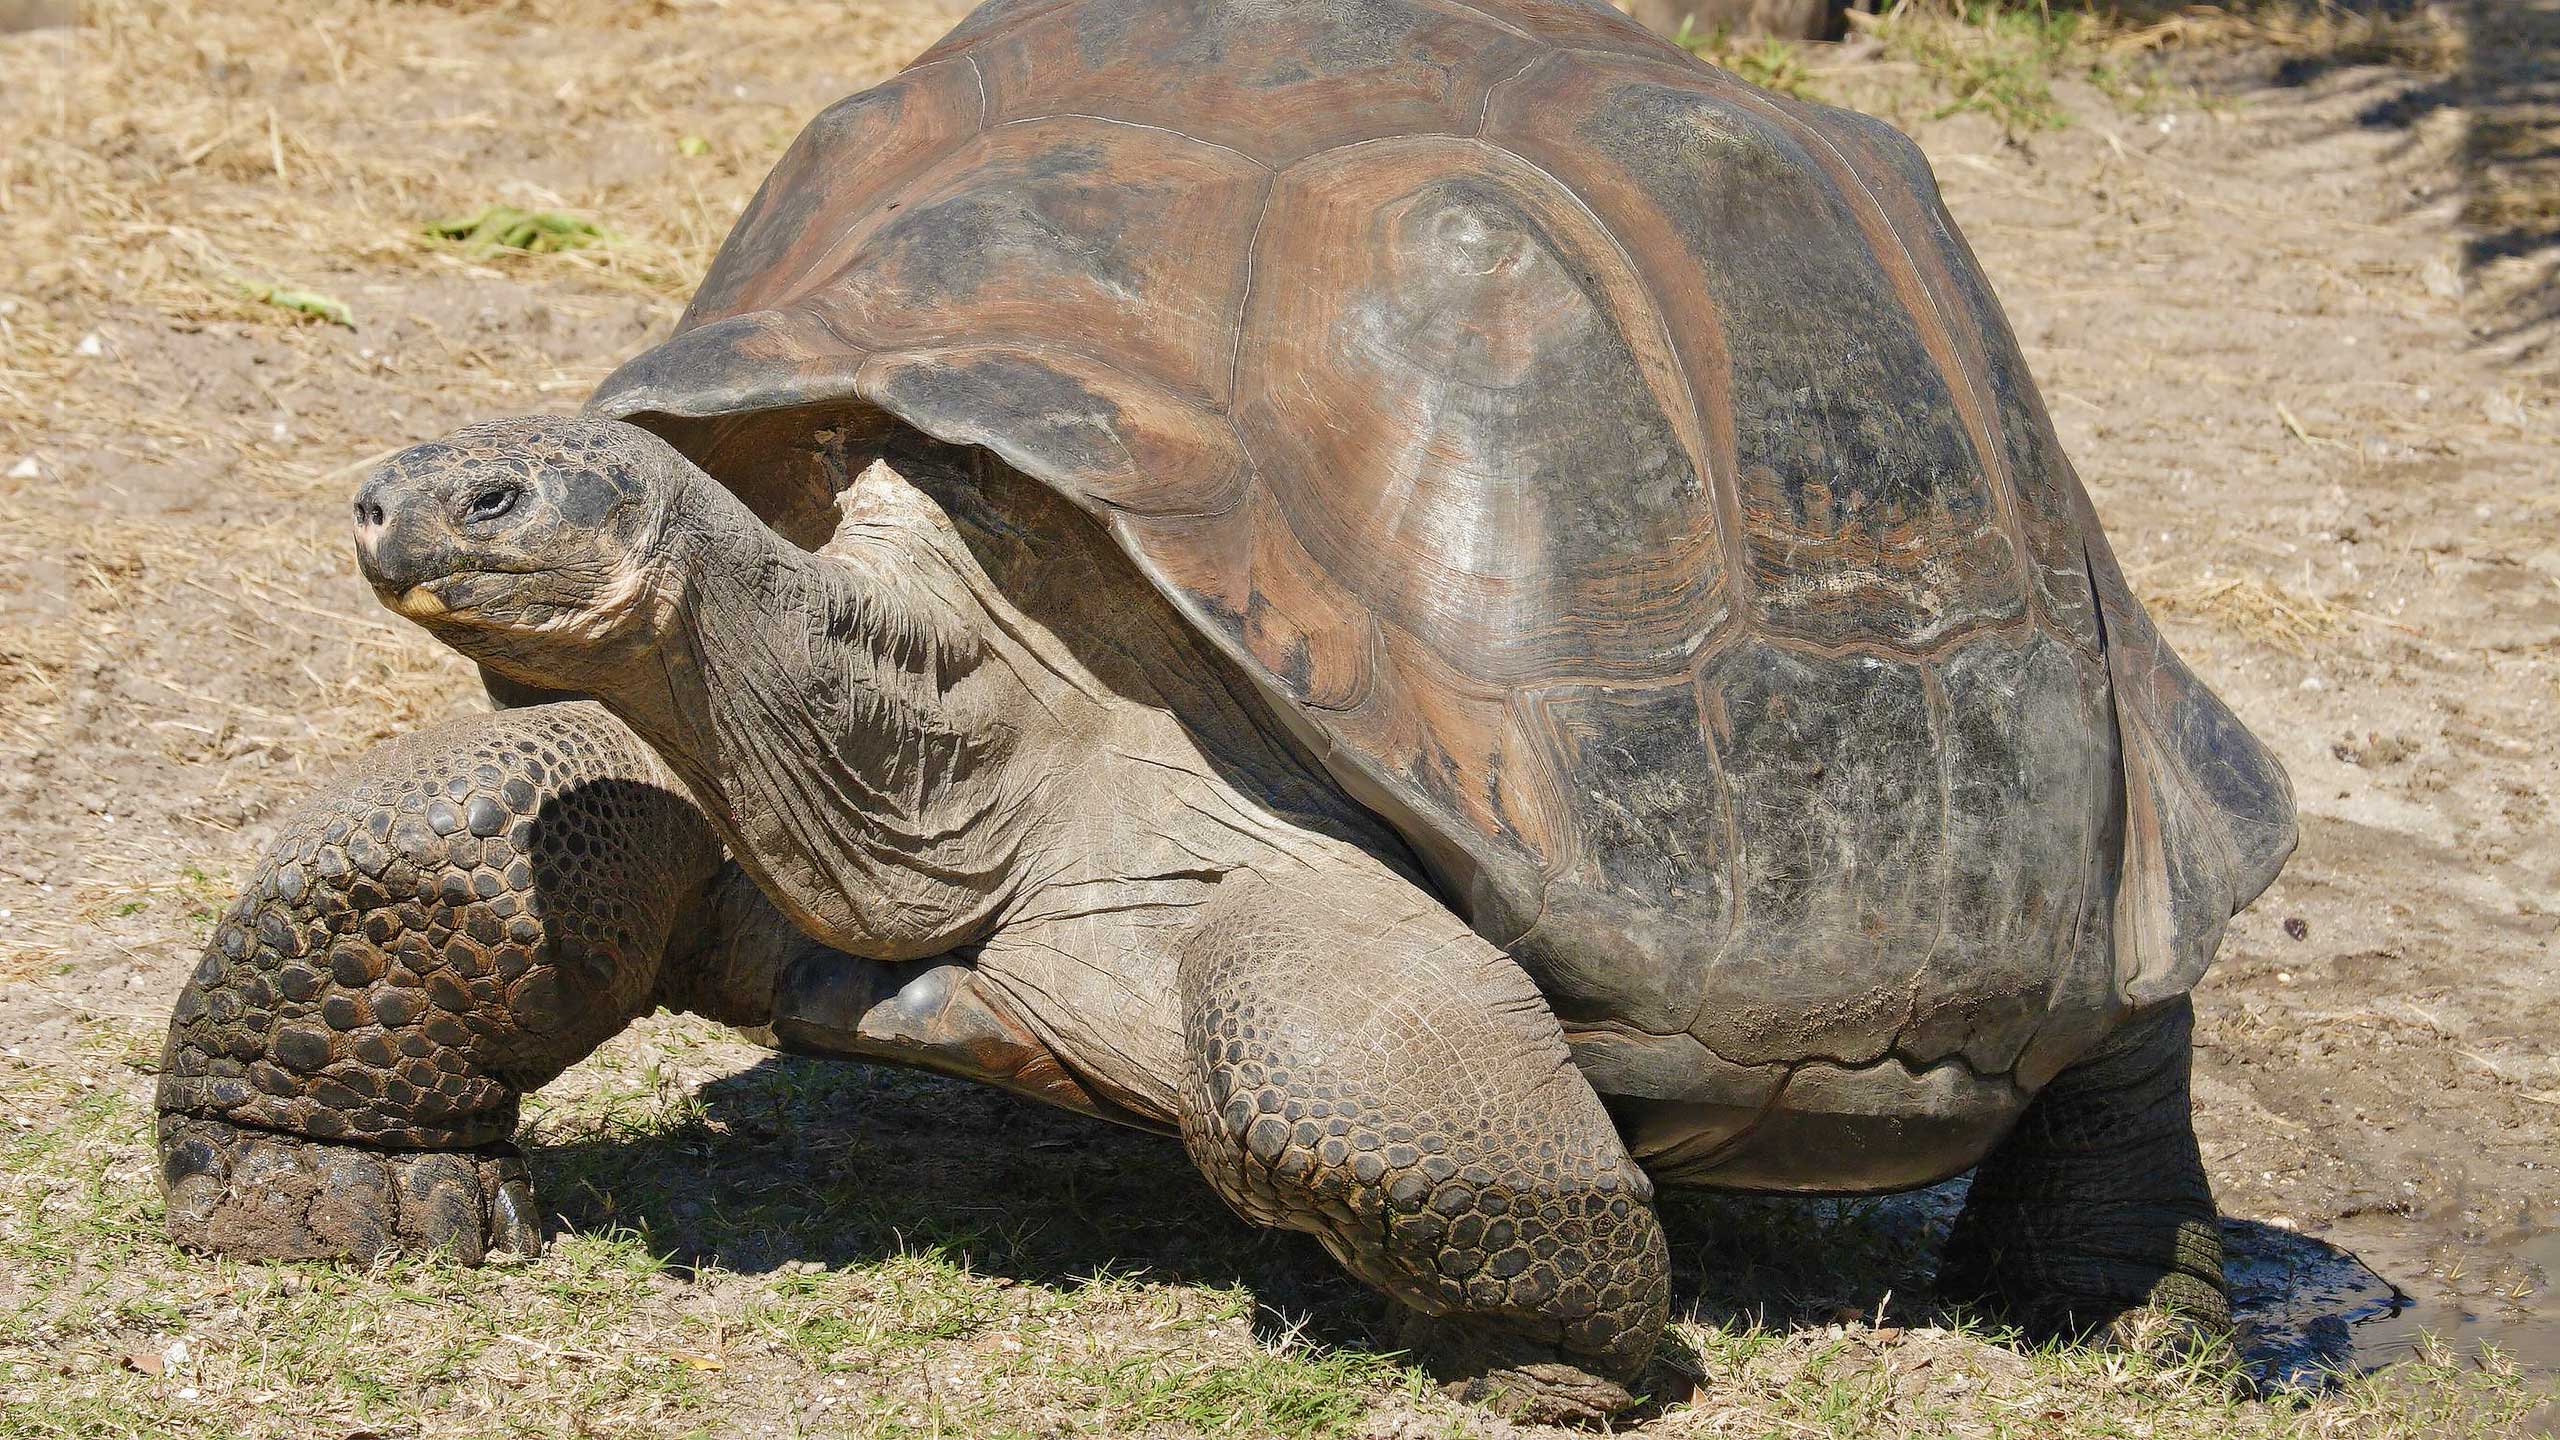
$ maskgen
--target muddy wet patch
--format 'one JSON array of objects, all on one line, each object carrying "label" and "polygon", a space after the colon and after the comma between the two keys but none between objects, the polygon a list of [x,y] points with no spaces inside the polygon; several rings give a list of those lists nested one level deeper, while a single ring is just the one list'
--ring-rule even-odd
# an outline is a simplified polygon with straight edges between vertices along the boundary
[{"label": "muddy wet patch", "polygon": [[2560,1229],[2431,1241],[2348,1221],[2320,1240],[2290,1237],[2307,1252],[2290,1257],[2297,1304],[2334,1314],[2346,1324],[2347,1359],[2367,1371],[2418,1356],[2433,1342],[2466,1357],[2493,1350],[2560,1392],[2560,1258]]}]

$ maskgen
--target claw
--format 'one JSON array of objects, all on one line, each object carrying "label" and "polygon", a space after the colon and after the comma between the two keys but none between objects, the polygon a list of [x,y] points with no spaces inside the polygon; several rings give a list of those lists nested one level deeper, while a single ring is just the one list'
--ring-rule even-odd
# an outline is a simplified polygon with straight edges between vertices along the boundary
[{"label": "claw", "polygon": [[520,1176],[511,1176],[500,1181],[490,1196],[487,1227],[490,1249],[528,1258],[539,1256],[543,1245],[543,1228],[529,1183]]},{"label": "claw", "polygon": [[485,1254],[479,1166],[467,1155],[429,1153],[394,1162],[398,1167],[400,1228],[403,1244],[421,1254],[443,1254],[453,1262],[468,1266],[480,1263]]}]

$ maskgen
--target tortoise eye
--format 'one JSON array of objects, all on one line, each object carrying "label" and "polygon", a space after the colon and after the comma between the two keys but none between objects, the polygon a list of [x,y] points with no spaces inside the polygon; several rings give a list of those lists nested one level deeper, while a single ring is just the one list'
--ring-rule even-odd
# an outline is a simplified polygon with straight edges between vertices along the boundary
[{"label": "tortoise eye", "polygon": [[465,517],[466,523],[479,523],[500,518],[513,509],[521,493],[517,487],[507,486],[484,490],[472,499]]}]

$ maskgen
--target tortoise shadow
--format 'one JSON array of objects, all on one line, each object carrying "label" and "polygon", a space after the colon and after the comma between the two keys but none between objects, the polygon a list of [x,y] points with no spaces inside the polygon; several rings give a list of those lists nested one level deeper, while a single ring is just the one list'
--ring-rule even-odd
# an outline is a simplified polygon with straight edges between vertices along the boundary
[{"label": "tortoise shadow", "polygon": [[913,1252],[936,1251],[975,1274],[1062,1289],[1130,1275],[1251,1292],[1255,1332],[1268,1342],[1288,1333],[1327,1347],[1393,1349],[1382,1301],[1348,1276],[1307,1235],[1253,1228],[1230,1213],[1192,1166],[1179,1141],[1035,1104],[974,1083],[867,1062],[770,1055],[745,1071],[705,1084],[677,1122],[647,1129],[551,1127],[522,1137],[543,1203],[575,1230],[629,1229],[677,1273],[713,1267],[757,1275],[811,1260],[830,1268],[870,1264]]},{"label": "tortoise shadow", "polygon": [[[670,1269],[769,1273],[810,1260],[833,1269],[934,1250],[976,1274],[1063,1289],[1131,1275],[1250,1293],[1256,1335],[1268,1344],[1286,1335],[1327,1348],[1394,1350],[1396,1330],[1386,1301],[1346,1274],[1308,1235],[1253,1227],[1232,1214],[1199,1176],[1178,1141],[1031,1103],[973,1083],[887,1066],[776,1055],[702,1087],[676,1123],[643,1129],[550,1127],[523,1137],[545,1204],[576,1230],[630,1229]],[[1710,1327],[1792,1331],[1851,1321],[1911,1327],[1957,1323],[1930,1293],[1937,1252],[1968,1185],[1964,1178],[1908,1194],[1842,1200],[1669,1191],[1660,1200],[1673,1265],[1673,1315]],[[2253,1221],[2224,1222],[2248,1368],[2262,1380],[2312,1386],[2353,1368],[2348,1327],[2383,1311],[2399,1292],[2343,1250]],[[1697,1378],[1701,1361],[1676,1335],[1668,1339],[1652,1391],[1684,1393],[1675,1377]]]},{"label": "tortoise shadow", "polygon": [[[2332,17],[2383,22],[2375,26],[2333,25],[2242,69],[2210,68],[2202,89],[2244,103],[2263,93],[2307,89],[2340,78],[2357,102],[2346,124],[2401,136],[2389,154],[2393,163],[2422,152],[2425,123],[2443,112],[2456,112],[2461,138],[2455,161],[2468,194],[2457,231],[2463,263],[2471,269],[2521,257],[2560,266],[2560,195],[2550,162],[2560,158],[2560,83],[2560,15],[2529,5],[2435,5],[2429,0],[2323,0],[2319,8]],[[2560,286],[2545,282],[2517,285],[2483,319],[2475,344],[2496,346],[2560,322]],[[2050,11],[2108,15],[2139,26],[2168,21],[2195,7],[2190,0],[2049,0]],[[2406,32],[2397,27],[2418,20],[2450,27],[2455,42],[2440,74],[2425,53],[2434,43],[2425,30]],[[2403,218],[2437,202],[2434,193],[2418,193],[2404,202]],[[2259,5],[2230,0],[2216,8],[2245,16]]]}]

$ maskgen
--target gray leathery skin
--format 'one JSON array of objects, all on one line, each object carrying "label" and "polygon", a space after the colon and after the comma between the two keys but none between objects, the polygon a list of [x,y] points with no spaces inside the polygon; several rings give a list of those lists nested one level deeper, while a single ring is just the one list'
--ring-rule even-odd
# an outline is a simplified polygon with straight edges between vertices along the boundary
[{"label": "gray leathery skin", "polygon": [[2039,1338],[2088,1335],[2143,1309],[2167,1312],[2207,1335],[2226,1333],[2230,1325],[2218,1219],[2191,1122],[2192,1005],[2183,995],[2129,1020],[2096,1053],[2055,1078],[1979,1170],[1943,1255],[1938,1282],[1941,1295],[1982,1305]]},{"label": "gray leathery skin", "polygon": [[[466,652],[528,685],[556,685],[573,673],[684,776],[735,856],[800,927],[844,955],[804,954],[783,969],[772,1030],[785,1043],[842,1054],[935,1038],[977,1077],[1138,1123],[1178,1124],[1230,1199],[1255,1218],[1313,1229],[1354,1270],[1448,1327],[1421,1342],[1451,1378],[1594,1414],[1620,1409],[1660,1330],[1667,1275],[1649,1190],[1532,982],[1411,877],[1396,846],[1306,768],[1284,738],[1184,646],[1198,643],[1096,546],[1063,576],[1043,567],[1044,546],[1009,553],[1004,528],[1038,517],[1037,490],[992,513],[955,488],[949,455],[866,465],[845,493],[837,532],[814,554],[790,545],[683,458],[660,445],[645,480],[613,479],[649,512],[602,528],[587,614],[523,623],[508,596],[472,578],[467,611],[385,594]],[[415,545],[464,547],[460,575],[507,573],[509,542],[434,531],[477,481],[416,476],[396,463],[373,497]],[[1248,1123],[1224,1152],[1211,1139],[1247,1071],[1277,1080],[1273,1110],[1342,1104],[1344,1135],[1309,1135],[1305,1163]],[[481,431],[461,441],[545,455],[547,430],[611,422],[550,422]],[[1015,604],[1103,606],[1072,646]],[[1322,1011],[1354,969],[1378,1023]],[[555,451],[571,466],[610,442],[576,434]],[[407,582],[400,554],[380,554],[368,566]],[[1264,1005],[1292,1011],[1290,1023],[1263,1028]],[[1395,1206],[1419,1207],[1379,1233]]]}]

